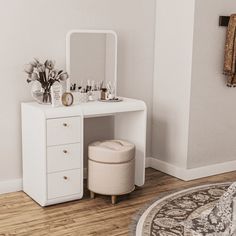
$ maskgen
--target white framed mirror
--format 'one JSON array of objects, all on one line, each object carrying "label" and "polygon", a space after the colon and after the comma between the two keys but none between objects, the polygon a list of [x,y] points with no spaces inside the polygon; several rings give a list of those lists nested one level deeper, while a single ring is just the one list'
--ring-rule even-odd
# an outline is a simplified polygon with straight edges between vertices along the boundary
[{"label": "white framed mirror", "polygon": [[66,39],[66,68],[70,78],[67,84],[67,91],[69,90],[71,84],[75,84],[85,86],[88,81],[98,83],[102,82],[104,87],[109,83],[114,86],[115,96],[117,92],[117,35],[114,31],[110,30],[73,30],[68,33]]}]

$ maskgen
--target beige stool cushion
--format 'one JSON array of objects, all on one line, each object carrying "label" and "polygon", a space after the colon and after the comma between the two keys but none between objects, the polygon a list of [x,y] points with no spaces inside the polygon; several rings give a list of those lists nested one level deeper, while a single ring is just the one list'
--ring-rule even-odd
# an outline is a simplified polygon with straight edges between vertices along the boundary
[{"label": "beige stool cushion", "polygon": [[98,162],[95,162],[91,160],[88,161],[88,189],[96,193],[107,195],[122,195],[134,191],[134,169],[135,165],[134,164],[135,160],[134,159],[128,162],[119,164],[106,164]]},{"label": "beige stool cushion", "polygon": [[89,159],[95,161],[105,163],[122,163],[127,162],[133,159],[135,155],[135,148],[134,144],[129,143],[125,141],[119,140],[107,140],[109,141],[105,141],[99,142],[101,141],[95,142],[90,144],[88,150],[88,155]]},{"label": "beige stool cushion", "polygon": [[88,152],[88,187],[90,191],[96,193],[115,196],[116,195],[120,195],[128,193],[134,190],[135,170],[135,148],[134,144],[119,140],[108,140],[110,141],[96,142],[89,145]]}]

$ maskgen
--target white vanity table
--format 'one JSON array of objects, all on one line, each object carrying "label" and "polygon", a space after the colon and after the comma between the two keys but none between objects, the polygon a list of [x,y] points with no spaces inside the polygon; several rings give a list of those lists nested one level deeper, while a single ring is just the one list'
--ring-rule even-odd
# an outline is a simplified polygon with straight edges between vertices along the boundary
[{"label": "white vanity table", "polygon": [[[145,103],[139,100],[124,98],[122,102],[105,102],[93,101],[67,107],[62,106],[54,108],[49,105],[41,105],[34,102],[26,103],[22,103],[21,109],[22,113],[22,142],[23,164],[23,189],[30,197],[43,206],[59,203],[82,198],[83,194],[84,162],[84,152],[85,135],[91,134],[91,130],[86,130],[85,119],[89,118],[100,117],[113,116],[113,139],[119,139],[126,140],[135,144],[136,149],[135,164],[135,185],[140,186],[144,185],[145,175],[146,127],[147,112]],[[70,76],[70,80],[67,84],[67,91],[70,86],[70,82],[82,85],[88,85],[88,80],[98,84],[102,81],[103,86],[110,84],[114,86],[114,95],[116,95],[117,75],[117,36],[114,31],[104,30],[73,30],[68,33],[66,40],[66,52],[67,71]],[[96,87],[97,92],[102,89]]]},{"label": "white vanity table", "polygon": [[69,201],[82,198],[83,194],[83,173],[84,133],[87,131],[84,128],[84,119],[92,117],[114,116],[114,138],[126,140],[134,143],[136,147],[135,168],[135,185],[140,186],[144,185],[145,175],[146,124],[147,113],[145,103],[139,100],[124,98],[123,102],[112,103],[95,101],[69,107],[60,107],[54,108],[49,105],[42,105],[35,103],[22,103],[22,137],[23,159],[23,191],[42,206],[44,206]]}]

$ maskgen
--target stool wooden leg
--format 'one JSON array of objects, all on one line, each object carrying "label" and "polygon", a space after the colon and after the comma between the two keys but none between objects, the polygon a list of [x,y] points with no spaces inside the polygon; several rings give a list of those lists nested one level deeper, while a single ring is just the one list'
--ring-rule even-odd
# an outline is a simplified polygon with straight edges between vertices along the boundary
[{"label": "stool wooden leg", "polygon": [[93,199],[95,198],[95,193],[91,191],[90,192],[90,198]]},{"label": "stool wooden leg", "polygon": [[117,198],[117,196],[113,195],[112,194],[111,199],[113,205],[116,204]]}]

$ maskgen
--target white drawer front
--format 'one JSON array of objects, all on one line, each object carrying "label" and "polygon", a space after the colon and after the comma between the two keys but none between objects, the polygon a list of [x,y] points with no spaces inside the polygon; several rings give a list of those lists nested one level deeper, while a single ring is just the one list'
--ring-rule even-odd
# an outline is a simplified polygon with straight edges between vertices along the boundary
[{"label": "white drawer front", "polygon": [[75,143],[80,141],[80,121],[81,123],[80,117],[68,117],[70,118],[51,119],[47,120],[47,146],[56,145],[71,143]]},{"label": "white drawer front", "polygon": [[47,150],[47,171],[48,173],[53,172],[66,170],[80,168],[81,166],[81,157],[80,153],[81,153],[80,145],[81,144],[78,143],[74,144],[63,145],[48,147]]},{"label": "white drawer front", "polygon": [[79,194],[81,191],[81,173],[79,169],[74,170],[66,171],[56,173],[48,174],[48,199],[52,199],[56,198],[75,194]]}]

